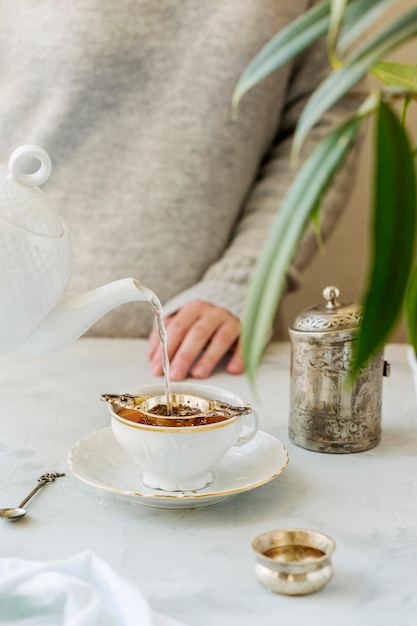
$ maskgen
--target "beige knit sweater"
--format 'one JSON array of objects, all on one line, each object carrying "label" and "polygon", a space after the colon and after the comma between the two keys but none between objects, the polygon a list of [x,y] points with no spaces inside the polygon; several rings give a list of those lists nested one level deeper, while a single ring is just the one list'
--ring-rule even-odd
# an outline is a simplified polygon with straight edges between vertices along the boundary
[{"label": "beige knit sweater", "polygon": [[[203,299],[240,315],[250,273],[291,177],[288,161],[291,130],[308,95],[325,73],[327,65],[323,51],[317,48],[275,73],[245,96],[235,122],[230,114],[233,89],[246,64],[270,37],[306,8],[308,0],[73,0],[64,3],[56,0],[0,0],[0,161],[6,163],[11,150],[24,143],[38,143],[50,153],[54,170],[44,189],[69,226],[73,249],[73,273],[69,291],[83,291],[122,277],[133,276],[153,290],[164,304],[167,314],[193,299]],[[92,332],[100,335],[147,336],[154,318],[145,303],[134,303],[118,308],[96,324]],[[322,226],[326,236],[343,205],[343,180],[326,203]],[[293,277],[311,258],[316,248],[315,238],[309,234],[294,261]],[[307,149],[312,149],[329,120],[311,135]],[[337,119],[347,112],[339,109],[331,115]]]}]

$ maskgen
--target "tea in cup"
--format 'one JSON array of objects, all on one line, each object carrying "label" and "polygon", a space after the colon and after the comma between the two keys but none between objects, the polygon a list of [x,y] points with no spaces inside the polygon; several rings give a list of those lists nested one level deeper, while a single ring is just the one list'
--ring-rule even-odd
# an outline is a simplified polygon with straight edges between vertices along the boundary
[{"label": "tea in cup", "polygon": [[[166,401],[163,384],[137,387],[118,397],[132,399],[133,409],[119,401],[111,401],[112,396],[102,396],[109,404],[112,431],[116,439],[142,471],[142,481],[147,487],[169,491],[193,491],[201,489],[213,480],[213,469],[233,446],[241,446],[253,439],[258,430],[258,417],[253,408],[244,404],[240,397],[222,388],[199,384],[177,383],[172,385],[173,415],[166,415]],[[242,435],[244,420],[247,414],[252,426]]]}]

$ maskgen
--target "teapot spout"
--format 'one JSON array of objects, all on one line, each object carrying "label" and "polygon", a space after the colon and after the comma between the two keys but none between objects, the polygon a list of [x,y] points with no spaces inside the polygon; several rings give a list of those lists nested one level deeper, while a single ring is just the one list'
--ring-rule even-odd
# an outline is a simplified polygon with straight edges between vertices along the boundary
[{"label": "teapot spout", "polygon": [[66,295],[62,300],[42,322],[34,332],[26,340],[19,350],[38,354],[52,352],[58,350],[77,339],[83,334],[97,321],[107,313],[121,304],[136,301],[146,301],[155,309],[161,311],[161,304],[155,294],[149,289],[133,278],[125,278],[102,286],[82,294]]}]

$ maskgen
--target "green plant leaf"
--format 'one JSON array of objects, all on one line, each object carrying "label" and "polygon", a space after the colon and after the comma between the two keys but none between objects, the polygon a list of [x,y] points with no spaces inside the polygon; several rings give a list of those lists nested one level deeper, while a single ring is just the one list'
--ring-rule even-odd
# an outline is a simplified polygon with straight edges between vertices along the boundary
[{"label": "green plant leaf", "polygon": [[404,98],[404,99],[401,116],[401,123],[403,126],[405,125],[408,108],[411,102],[410,96],[409,98],[408,96]]},{"label": "green plant leaf", "polygon": [[374,180],[373,235],[373,248],[366,291],[363,301],[363,319],[354,361],[352,375],[356,375],[364,364],[382,347],[389,335],[401,311],[404,300],[406,287],[413,262],[415,237],[417,206],[415,173],[411,148],[407,134],[396,115],[387,104],[381,101],[376,117],[376,158]]},{"label": "green plant leaf", "polygon": [[268,42],[252,60],[244,70],[235,88],[232,100],[233,111],[236,111],[240,100],[246,92],[287,61],[327,32],[329,24],[330,0],[324,0],[293,21]]},{"label": "green plant leaf", "polygon": [[316,203],[316,205],[312,209],[310,216],[310,222],[315,233],[316,237],[317,244],[319,252],[324,253],[324,245],[320,225],[320,216],[321,204],[320,199]]},{"label": "green plant leaf", "polygon": [[370,30],[385,13],[389,6],[399,2],[396,0],[358,0],[360,1],[350,3],[344,15],[337,43],[337,53],[342,56],[349,47],[365,33]]},{"label": "green plant leaf", "polygon": [[337,56],[335,53],[336,44],[338,35],[347,5],[349,0],[331,0],[330,15],[330,20],[327,38],[327,47],[329,59],[330,59],[333,66],[337,66],[338,62]]},{"label": "green plant leaf", "polygon": [[378,62],[370,70],[371,73],[383,83],[389,86],[399,87],[407,90],[407,91],[417,93],[417,66],[400,63],[388,62]]},{"label": "green plant leaf", "polygon": [[[322,1],[293,21],[268,42],[252,60],[245,69],[236,86],[232,99],[232,107],[235,115],[240,101],[244,94],[278,68],[321,37],[333,29],[333,37],[339,29],[343,6],[348,5],[343,13],[342,26],[342,36],[346,39],[348,34],[353,39],[360,36],[384,11],[386,6],[398,0],[346,0],[322,0]],[[333,1],[334,8],[332,18],[330,12]],[[338,41],[338,49],[344,50]]]},{"label": "green plant leaf", "polygon": [[413,269],[407,288],[405,302],[405,320],[409,339],[417,355],[417,266]]},{"label": "green plant leaf", "polygon": [[331,0],[330,15],[330,26],[329,31],[333,30],[337,31],[341,25],[345,10],[350,0]]},{"label": "green plant leaf", "polygon": [[349,0],[331,0],[330,9],[330,16],[329,33],[330,39],[336,40],[339,29],[342,23],[343,17],[345,13],[346,8],[349,3]]},{"label": "green plant leaf", "polygon": [[309,99],[299,119],[293,143],[293,159],[297,157],[304,139],[312,127],[317,123],[324,113],[328,110],[367,74],[368,70],[386,54],[413,36],[417,35],[417,8],[413,8],[396,19],[367,41],[346,60],[346,64],[341,68],[334,71],[324,80]]},{"label": "green plant leaf", "polygon": [[254,271],[250,284],[243,317],[242,341],[246,372],[250,380],[254,381],[256,370],[269,337],[279,300],[282,294],[288,268],[305,229],[308,219],[350,150],[360,126],[360,118],[354,117],[328,134],[305,162],[288,191],[277,214]]}]

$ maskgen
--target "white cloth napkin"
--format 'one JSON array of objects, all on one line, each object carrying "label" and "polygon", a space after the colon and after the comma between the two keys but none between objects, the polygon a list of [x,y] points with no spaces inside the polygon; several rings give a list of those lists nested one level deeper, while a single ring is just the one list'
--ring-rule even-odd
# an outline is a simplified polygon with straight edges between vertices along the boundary
[{"label": "white cloth napkin", "polygon": [[11,558],[0,559],[0,624],[14,626],[186,626],[176,620],[153,611],[140,591],[131,584],[120,577],[106,563],[91,552],[85,551],[66,561],[42,562]]}]

